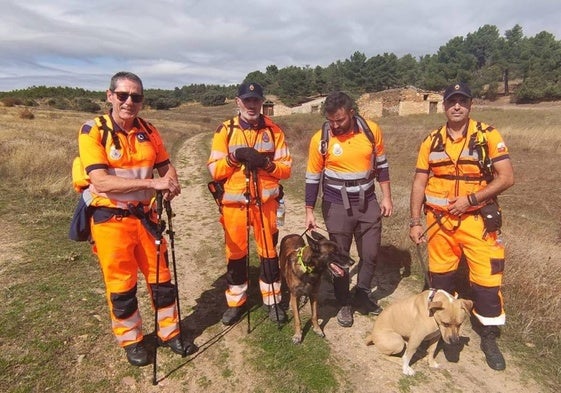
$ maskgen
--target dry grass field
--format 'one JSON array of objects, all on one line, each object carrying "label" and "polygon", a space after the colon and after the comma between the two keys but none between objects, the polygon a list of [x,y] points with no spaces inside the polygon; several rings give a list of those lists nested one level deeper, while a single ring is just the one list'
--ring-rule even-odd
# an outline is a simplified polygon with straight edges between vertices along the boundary
[{"label": "dry grass field", "polygon": [[[188,391],[226,391],[228,383],[244,379],[233,367],[238,358],[257,352],[262,356],[242,370],[256,373],[251,379],[255,392],[291,391],[310,392],[322,391],[351,392],[357,385],[334,356],[340,353],[318,339],[305,337],[304,351],[298,353],[307,364],[317,361],[318,352],[310,354],[307,341],[322,350],[323,361],[336,371],[322,370],[309,371],[302,363],[291,367],[278,365],[275,357],[280,349],[296,357],[287,346],[291,328],[285,328],[279,333],[258,325],[254,338],[244,339],[244,353],[226,354],[236,344],[227,338],[221,344],[221,355],[212,357],[210,348],[191,361],[162,356],[163,367],[173,370],[158,388],[149,386],[149,370],[129,368],[111,336],[100,274],[87,246],[67,240],[68,224],[76,197],[70,186],[70,164],[77,151],[77,132],[82,122],[93,116],[85,113],[33,108],[34,119],[20,119],[21,108],[0,108],[0,226],[0,355],[0,390],[8,392]],[[561,245],[561,208],[559,167],[561,163],[561,109],[560,105],[492,108],[484,104],[473,109],[473,118],[492,124],[501,131],[509,147],[514,165],[516,184],[500,197],[504,220],[503,235],[508,250],[504,287],[508,321],[500,345],[509,351],[509,367],[516,366],[526,378],[536,382],[542,391],[555,391],[561,380]],[[410,268],[414,276],[421,276],[415,251],[408,238],[408,199],[418,145],[428,132],[443,122],[442,115],[377,118],[383,129],[391,167],[392,189],[396,214],[384,222],[383,245],[389,254],[383,258],[400,264],[403,275]],[[193,166],[187,158],[194,156],[207,157],[211,134],[220,122],[236,112],[231,104],[217,108],[205,108],[198,105],[186,105],[170,111],[143,111],[141,115],[159,127],[178,167],[183,167],[184,201],[182,206],[191,221],[199,219],[199,232],[216,228],[205,222],[208,213],[215,222],[216,206],[199,208],[189,197],[196,186],[205,185],[205,168],[201,165]],[[322,120],[318,115],[294,115],[275,119],[284,127],[294,160],[293,176],[286,183],[289,196],[296,206],[301,206],[307,146],[311,134],[320,127]],[[399,379],[384,391],[412,392],[425,390],[432,373],[421,373],[413,379]],[[221,245],[209,245],[200,258],[221,258]],[[444,383],[436,391],[479,391],[460,386],[452,388]],[[274,390],[274,382],[297,381],[298,390],[286,386]],[[185,303],[188,321],[197,309],[188,299]],[[302,210],[290,210],[294,221],[303,223]],[[213,378],[193,375],[193,370],[211,370]],[[197,237],[195,233],[180,234],[188,245]],[[195,136],[199,144],[185,150],[185,142]],[[262,359],[269,359],[266,375],[259,371]],[[501,386],[503,375],[496,373],[487,378],[497,378],[496,386]],[[202,268],[200,264],[185,270],[186,274]],[[207,326],[209,333],[217,332],[218,326]],[[282,334],[278,346],[272,336]],[[182,379],[191,379],[190,385],[181,385]],[[185,215],[177,218],[180,229]],[[532,392],[522,384],[515,386]]]}]

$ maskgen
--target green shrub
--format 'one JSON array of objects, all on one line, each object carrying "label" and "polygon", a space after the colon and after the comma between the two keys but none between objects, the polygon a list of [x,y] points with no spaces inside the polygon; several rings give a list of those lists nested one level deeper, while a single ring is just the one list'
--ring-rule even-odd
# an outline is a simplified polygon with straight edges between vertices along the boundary
[{"label": "green shrub", "polygon": [[75,108],[80,111],[95,113],[101,110],[101,109],[100,105],[87,98],[77,98],[75,101]]},{"label": "green shrub", "polygon": [[72,106],[67,99],[59,97],[55,97],[57,98],[52,98],[47,101],[47,105],[52,107],[56,109],[65,110],[73,109],[72,108]]},{"label": "green shrub", "polygon": [[181,103],[179,99],[168,97],[156,97],[152,98],[145,98],[145,104],[156,110],[166,110],[172,108],[178,107]]},{"label": "green shrub", "polygon": [[225,94],[220,93],[216,92],[208,92],[201,97],[201,104],[204,106],[220,106],[225,104],[226,98]]}]

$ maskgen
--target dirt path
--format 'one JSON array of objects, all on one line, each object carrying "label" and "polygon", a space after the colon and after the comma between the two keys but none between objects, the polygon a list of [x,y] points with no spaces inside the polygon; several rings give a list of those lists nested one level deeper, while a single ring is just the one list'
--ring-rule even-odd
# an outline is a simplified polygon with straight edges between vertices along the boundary
[{"label": "dirt path", "polygon": [[[135,386],[141,391],[178,392],[182,391],[199,392],[206,390],[216,392],[251,392],[256,391],[275,392],[274,386],[259,386],[259,382],[248,375],[255,375],[249,364],[244,361],[244,355],[252,350],[242,341],[247,329],[244,322],[227,330],[219,321],[225,307],[223,274],[225,270],[223,251],[223,234],[219,224],[217,208],[207,191],[206,149],[201,148],[208,142],[201,133],[185,143],[176,162],[180,177],[183,181],[183,194],[172,203],[177,216],[173,223],[176,234],[175,248],[180,280],[181,307],[186,328],[201,348],[198,354],[184,361],[175,372],[163,376],[157,388],[148,383],[151,370],[143,369],[147,376],[145,386]],[[341,328],[334,318],[337,311],[327,291],[319,305],[327,341],[330,345],[333,362],[344,371],[341,391],[348,392],[461,392],[546,392],[515,365],[519,361],[506,352],[507,369],[503,372],[495,372],[488,368],[479,347],[479,339],[467,323],[463,330],[466,342],[457,362],[448,362],[442,350],[437,357],[442,369],[430,370],[425,358],[413,365],[418,374],[412,378],[402,375],[399,359],[386,357],[377,353],[375,347],[364,345],[365,338],[372,327],[374,318],[356,315],[353,328]],[[286,225],[281,230],[281,237],[289,233],[301,233],[303,218],[301,201],[292,201],[288,195]],[[419,290],[422,284],[414,277],[404,277],[393,292],[381,300],[382,306]],[[308,319],[308,306],[303,309],[304,321]]]}]

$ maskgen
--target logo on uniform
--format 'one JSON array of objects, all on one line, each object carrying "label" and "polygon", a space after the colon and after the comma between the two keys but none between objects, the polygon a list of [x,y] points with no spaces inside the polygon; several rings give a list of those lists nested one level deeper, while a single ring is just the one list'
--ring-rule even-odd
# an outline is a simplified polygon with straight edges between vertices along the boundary
[{"label": "logo on uniform", "polygon": [[266,143],[270,142],[269,134],[266,132],[264,133],[263,134],[262,139],[264,143]]},{"label": "logo on uniform", "polygon": [[109,156],[112,160],[117,160],[121,158],[122,157],[122,153],[120,149],[115,149],[117,148],[113,145],[111,145]]},{"label": "logo on uniform", "polygon": [[503,143],[505,142],[499,142],[497,145],[497,149],[499,153],[503,153],[506,152],[507,149],[505,144]]},{"label": "logo on uniform", "polygon": [[252,91],[256,90],[255,89],[255,86],[252,84],[249,85],[249,90]]},{"label": "logo on uniform", "polygon": [[457,84],[454,86],[454,90],[460,90],[460,86],[461,85]]},{"label": "logo on uniform", "polygon": [[341,145],[339,143],[335,143],[337,144],[334,144],[332,151],[335,157],[336,156],[341,156],[343,154],[343,150]]}]

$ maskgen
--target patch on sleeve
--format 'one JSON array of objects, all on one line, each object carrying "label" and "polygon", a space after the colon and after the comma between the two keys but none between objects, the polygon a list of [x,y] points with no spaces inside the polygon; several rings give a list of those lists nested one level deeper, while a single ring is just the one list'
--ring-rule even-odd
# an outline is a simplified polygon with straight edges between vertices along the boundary
[{"label": "patch on sleeve", "polygon": [[85,123],[84,123],[81,128],[80,133],[83,134],[89,134],[93,125],[93,122],[89,121]]},{"label": "patch on sleeve", "polygon": [[507,149],[505,143],[501,141],[497,145],[497,150],[499,153],[503,153],[507,151]]}]

